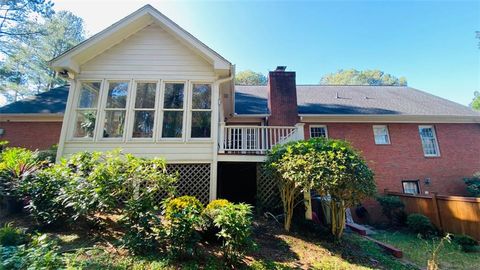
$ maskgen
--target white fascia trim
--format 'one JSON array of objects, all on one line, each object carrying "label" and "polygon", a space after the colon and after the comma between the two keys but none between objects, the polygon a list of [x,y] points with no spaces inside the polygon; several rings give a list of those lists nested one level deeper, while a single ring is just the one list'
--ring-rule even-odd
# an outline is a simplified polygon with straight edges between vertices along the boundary
[{"label": "white fascia trim", "polygon": [[255,117],[262,118],[268,117],[271,115],[269,114],[234,114],[234,117],[232,118],[246,118],[250,117],[255,118]]},{"label": "white fascia trim", "polygon": [[219,154],[217,160],[219,162],[265,162],[267,158],[266,159],[266,155],[251,155],[233,154]]},{"label": "white fascia trim", "polygon": [[298,114],[301,118],[302,122],[354,122],[383,123],[387,122],[394,123],[480,123],[480,116],[469,116],[441,115],[333,115],[325,115],[303,114]]},{"label": "white fascia trim", "polygon": [[[147,18],[139,29],[134,29],[135,32],[152,22],[155,22],[166,28],[167,31],[192,48],[205,58],[211,62],[216,70],[230,70],[231,63],[178,25],[149,4],[145,6],[136,11],[117,22],[66,52],[65,53],[50,61],[50,65],[57,70],[64,68],[68,68],[77,73],[80,71],[79,67],[77,67],[83,63],[75,63],[72,58],[83,50],[92,46],[96,43],[111,36],[134,21],[139,20],[143,17]],[[110,47],[117,43],[109,43]],[[123,39],[119,39],[120,43]]]},{"label": "white fascia trim", "polygon": [[0,114],[0,122],[62,122],[63,118],[63,113],[61,114],[49,113],[33,113],[29,114]]}]

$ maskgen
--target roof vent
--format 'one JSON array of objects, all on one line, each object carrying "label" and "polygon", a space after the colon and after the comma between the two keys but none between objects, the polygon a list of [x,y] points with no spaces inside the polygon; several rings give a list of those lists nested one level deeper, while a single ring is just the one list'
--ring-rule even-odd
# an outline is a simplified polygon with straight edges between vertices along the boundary
[{"label": "roof vent", "polygon": [[275,71],[285,71],[287,67],[285,66],[277,66]]}]

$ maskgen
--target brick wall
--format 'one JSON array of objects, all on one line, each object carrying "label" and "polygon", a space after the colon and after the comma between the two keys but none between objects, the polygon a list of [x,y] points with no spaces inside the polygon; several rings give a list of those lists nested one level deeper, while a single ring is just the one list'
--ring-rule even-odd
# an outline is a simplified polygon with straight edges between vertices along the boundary
[{"label": "brick wall", "polygon": [[0,140],[5,140],[9,141],[9,146],[15,146],[28,148],[33,150],[36,149],[42,150],[47,149],[54,144],[58,144],[62,125],[62,122],[0,122],[0,128],[4,128],[4,134],[0,136]]},{"label": "brick wall", "polygon": [[[441,155],[440,157],[424,157],[417,124],[388,124],[391,145],[375,145],[372,124],[360,123],[326,123],[327,127],[329,138],[345,139],[362,152],[363,155],[375,173],[378,190],[382,192],[385,188],[399,192],[403,192],[401,180],[419,180],[421,194],[426,191],[452,195],[466,195],[466,190],[462,178],[471,175],[475,172],[480,170],[480,124],[434,124]],[[305,124],[305,135],[309,137],[309,125]],[[426,185],[424,180],[430,177],[430,184]]]}]

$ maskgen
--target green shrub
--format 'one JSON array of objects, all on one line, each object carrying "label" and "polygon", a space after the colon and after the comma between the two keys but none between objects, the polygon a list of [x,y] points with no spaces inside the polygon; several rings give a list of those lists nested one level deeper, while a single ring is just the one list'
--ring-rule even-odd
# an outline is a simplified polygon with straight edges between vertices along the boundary
[{"label": "green shrub", "polygon": [[68,183],[67,177],[61,173],[63,172],[57,168],[59,167],[50,167],[40,171],[27,182],[23,184],[22,189],[29,199],[29,201],[26,208],[38,224],[43,225],[48,225],[65,220],[68,215],[62,201],[59,200],[60,195]]},{"label": "green shrub", "polygon": [[407,220],[407,224],[409,228],[412,232],[420,234],[426,236],[430,235],[435,232],[435,228],[431,222],[430,222],[429,218],[421,214],[409,214]]},{"label": "green shrub", "polygon": [[247,204],[226,204],[225,206],[219,207],[214,219],[215,226],[220,229],[218,235],[223,240],[222,249],[223,256],[226,262],[230,264],[238,263],[240,259],[242,259],[245,253],[254,247],[254,243],[251,237],[252,217],[252,207]]},{"label": "green shrub", "polygon": [[232,203],[225,199],[217,199],[212,201],[205,207],[205,208],[202,213],[202,223],[204,230],[208,230],[215,226],[213,222],[219,211],[223,208],[232,204]]},{"label": "green shrub", "polygon": [[135,254],[147,254],[152,252],[159,248],[163,239],[164,230],[161,221],[157,215],[158,205],[156,201],[156,196],[162,194],[168,198],[172,196],[174,192],[174,185],[176,181],[176,176],[167,174],[165,161],[158,159],[149,160],[135,157],[127,154],[126,159],[125,170],[126,188],[122,196],[126,198],[125,206],[122,210],[123,217],[120,221],[126,230],[123,240],[126,247]]},{"label": "green shrub", "polygon": [[38,152],[38,160],[47,162],[48,163],[54,163],[56,159],[57,149],[58,151],[58,146],[59,145],[55,144],[50,147],[50,148],[46,150],[42,150]]},{"label": "green shrub", "polygon": [[405,212],[403,211],[405,206],[404,204],[398,196],[392,196],[386,195],[388,196],[379,196],[376,198],[382,208],[382,212],[388,219],[391,225],[392,224],[399,225],[403,225],[405,222]]},{"label": "green shrub", "polygon": [[464,178],[464,181],[467,186],[467,191],[471,196],[476,197],[480,197],[480,172],[476,172],[472,177],[468,178]]},{"label": "green shrub", "polygon": [[459,245],[464,252],[471,252],[476,251],[478,244],[478,242],[473,238],[467,235],[455,235],[453,239],[455,243]]},{"label": "green shrub", "polygon": [[195,229],[200,224],[203,207],[202,203],[194,197],[190,196],[183,196],[165,201],[165,217],[168,222],[166,233],[166,235],[169,241],[170,250],[174,256],[185,255],[193,255],[195,252],[195,246],[199,239],[199,236]]},{"label": "green shrub", "polygon": [[15,246],[20,245],[25,243],[27,239],[27,237],[22,230],[19,229],[14,227],[10,224],[5,224],[4,227],[0,228],[0,246]]},{"label": "green shrub", "polygon": [[22,183],[31,178],[31,177],[37,170],[41,168],[42,164],[38,159],[38,152],[18,147],[13,147],[11,148],[7,148],[0,153],[0,195],[3,195],[15,197],[19,199],[22,197],[22,193],[20,192]]},{"label": "green shrub", "polygon": [[64,265],[62,257],[58,250],[58,246],[53,242],[45,235],[34,236],[31,243],[25,245],[6,247],[0,246],[0,269],[62,269]]}]

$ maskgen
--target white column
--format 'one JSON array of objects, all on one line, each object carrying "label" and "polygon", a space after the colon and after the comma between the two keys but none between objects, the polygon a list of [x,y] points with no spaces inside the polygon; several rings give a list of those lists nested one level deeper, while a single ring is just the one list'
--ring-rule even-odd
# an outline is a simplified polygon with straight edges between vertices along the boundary
[{"label": "white column", "polygon": [[218,152],[220,153],[224,153],[225,152],[224,148],[225,142],[225,122],[220,122],[219,125],[218,140],[219,148]]},{"label": "white column", "polygon": [[306,124],[302,123],[298,123],[294,126],[297,128],[297,140],[303,140],[305,139],[304,130],[304,125]]}]

